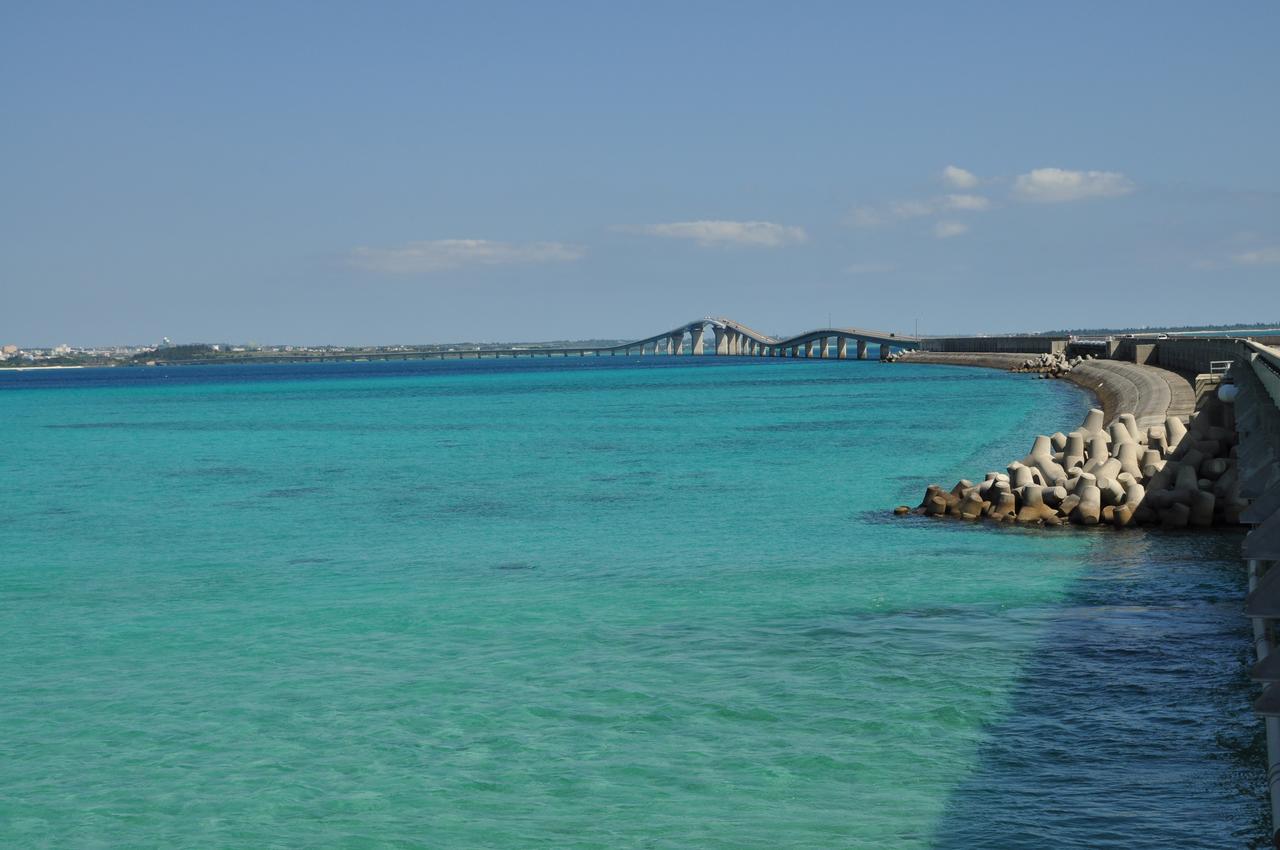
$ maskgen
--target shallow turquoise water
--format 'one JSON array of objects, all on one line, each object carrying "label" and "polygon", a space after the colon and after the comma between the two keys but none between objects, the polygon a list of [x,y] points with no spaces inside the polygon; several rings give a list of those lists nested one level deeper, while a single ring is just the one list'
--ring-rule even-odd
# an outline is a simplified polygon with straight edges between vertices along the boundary
[{"label": "shallow turquoise water", "polygon": [[[1032,847],[1241,847],[1263,830],[1243,664],[1248,641],[1237,595],[1243,583],[1233,539],[1189,539],[987,528],[887,515],[893,504],[917,502],[924,485],[993,467],[1025,452],[1032,434],[1076,421],[1087,402],[1073,387],[989,371],[869,362],[614,359],[91,371],[0,376],[6,504],[0,523],[0,846],[17,848]],[[1167,657],[1141,659],[1153,628]]]}]

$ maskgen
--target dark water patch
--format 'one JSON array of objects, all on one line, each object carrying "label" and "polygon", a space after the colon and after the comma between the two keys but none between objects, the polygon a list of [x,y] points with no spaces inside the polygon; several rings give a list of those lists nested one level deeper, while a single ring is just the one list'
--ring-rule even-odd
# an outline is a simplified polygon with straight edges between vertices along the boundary
[{"label": "dark water patch", "polygon": [[514,516],[513,507],[501,501],[482,499],[471,499],[464,501],[452,503],[439,508],[439,513],[460,516],[468,516],[484,518],[500,518]]},{"label": "dark water patch", "polygon": [[614,474],[596,475],[589,475],[584,478],[592,484],[614,484],[622,486],[639,485],[643,486],[653,484],[654,479],[657,479],[658,475],[654,470],[637,470],[625,472],[614,472]]},{"label": "dark water patch", "polygon": [[331,563],[336,559],[328,557],[310,556],[312,557],[296,557],[286,561],[290,565],[317,565]]},{"label": "dark water patch", "polygon": [[946,850],[984,846],[1007,848],[1207,848],[1265,846],[1265,759],[1250,703],[1256,689],[1246,678],[1250,641],[1248,622],[1240,614],[1245,581],[1232,538],[1201,539],[1198,560],[1187,560],[1179,550],[1186,541],[1175,536],[1145,534],[1126,541],[1098,540],[1090,570],[1075,586],[1066,604],[1052,612],[1047,630],[1020,677],[1007,712],[988,729],[977,769],[951,796],[933,847]]},{"label": "dark water patch", "polygon": [[206,478],[220,479],[253,477],[261,473],[247,467],[230,465],[213,465],[209,466],[200,466],[171,470],[165,473],[166,477],[183,479]]},{"label": "dark water patch", "polygon": [[602,492],[578,495],[569,500],[575,503],[601,506],[634,504],[652,498],[647,494],[643,496],[625,489],[616,489]]},{"label": "dark water patch", "polygon": [[517,562],[505,562],[492,565],[491,569],[502,571],[529,571],[536,570],[537,566],[532,563],[515,561]]},{"label": "dark water patch", "polygon": [[263,494],[263,498],[278,499],[284,499],[297,498],[329,492],[327,488],[312,486],[303,486],[301,487],[293,487],[273,489]]},{"label": "dark water patch", "polygon": [[749,425],[743,430],[761,432],[803,432],[845,431],[859,427],[859,423],[850,419],[841,419],[839,420],[825,420],[790,422]]}]

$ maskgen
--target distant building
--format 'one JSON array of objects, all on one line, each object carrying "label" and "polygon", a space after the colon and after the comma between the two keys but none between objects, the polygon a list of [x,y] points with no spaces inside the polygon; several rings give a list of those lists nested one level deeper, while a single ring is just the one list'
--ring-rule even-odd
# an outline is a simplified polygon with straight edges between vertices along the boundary
[{"label": "distant building", "polygon": [[14,344],[5,344],[0,350],[4,354],[8,356],[14,355],[19,352],[19,347]]}]

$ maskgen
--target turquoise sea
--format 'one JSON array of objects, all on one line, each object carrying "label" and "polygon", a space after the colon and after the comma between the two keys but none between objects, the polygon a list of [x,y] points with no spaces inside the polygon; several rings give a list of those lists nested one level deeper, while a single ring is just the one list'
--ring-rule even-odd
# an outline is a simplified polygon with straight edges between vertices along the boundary
[{"label": "turquoise sea", "polygon": [[1034,434],[1076,422],[1090,402],[1073,386],[986,370],[857,362],[651,357],[328,365],[90,370],[0,374],[0,848],[1222,848],[1260,846],[1266,833],[1264,765],[1245,675],[1249,646],[1238,536],[1005,528],[889,515],[894,504],[916,504],[927,482],[950,483],[1024,455]]}]

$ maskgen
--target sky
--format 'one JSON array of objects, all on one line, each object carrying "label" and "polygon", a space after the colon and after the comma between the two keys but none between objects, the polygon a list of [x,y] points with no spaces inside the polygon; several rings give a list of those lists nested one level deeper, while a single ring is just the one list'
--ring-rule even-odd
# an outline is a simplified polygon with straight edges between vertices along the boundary
[{"label": "sky", "polygon": [[356,344],[642,337],[706,315],[727,316],[771,334],[828,325],[936,334],[1280,320],[1280,2],[1069,3],[441,2],[70,3],[6,1],[0,17],[0,343],[98,345],[159,341]]}]

